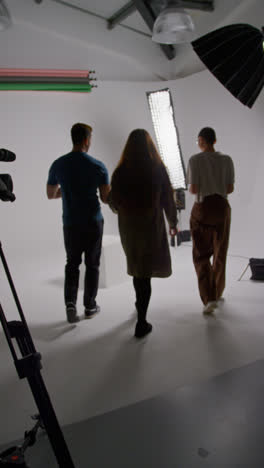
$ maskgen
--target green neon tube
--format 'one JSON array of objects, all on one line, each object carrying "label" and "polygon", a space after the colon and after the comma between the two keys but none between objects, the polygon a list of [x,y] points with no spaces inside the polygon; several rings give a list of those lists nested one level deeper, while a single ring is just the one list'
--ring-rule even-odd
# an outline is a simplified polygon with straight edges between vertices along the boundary
[{"label": "green neon tube", "polygon": [[81,84],[59,83],[29,83],[31,82],[26,83],[4,82],[0,82],[0,91],[54,91],[77,92],[91,92],[92,86],[88,84]]}]

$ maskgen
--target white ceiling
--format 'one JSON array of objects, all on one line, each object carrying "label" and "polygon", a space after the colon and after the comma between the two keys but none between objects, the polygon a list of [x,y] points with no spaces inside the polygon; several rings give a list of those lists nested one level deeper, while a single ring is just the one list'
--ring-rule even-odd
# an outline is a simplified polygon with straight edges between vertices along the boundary
[{"label": "white ceiling", "polygon": [[[13,27],[0,33],[0,67],[55,68],[67,68],[94,69],[99,80],[154,81],[177,79],[201,71],[204,67],[194,52],[190,44],[177,46],[175,59],[169,61],[164,54],[159,46],[151,41],[151,33],[138,12],[134,13],[112,30],[108,30],[106,20],[127,3],[129,0],[64,0],[43,0],[41,4],[36,4],[34,0],[5,0],[11,14],[13,22]],[[225,25],[240,22],[248,23],[259,28],[264,25],[264,0],[215,0],[215,12],[205,12],[194,10],[188,10],[192,16],[196,28],[194,38]],[[70,8],[67,3],[87,11]],[[137,33],[129,28],[138,29]]]}]

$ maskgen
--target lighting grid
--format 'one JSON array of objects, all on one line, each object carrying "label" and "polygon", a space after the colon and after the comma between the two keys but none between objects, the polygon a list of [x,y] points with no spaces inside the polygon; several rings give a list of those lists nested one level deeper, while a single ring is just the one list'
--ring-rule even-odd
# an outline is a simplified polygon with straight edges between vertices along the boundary
[{"label": "lighting grid", "polygon": [[175,123],[173,106],[170,92],[168,88],[162,90],[151,92],[147,92],[147,97],[159,151],[162,159],[167,169],[173,189],[186,189],[186,173],[179,143],[179,139],[177,129]]},{"label": "lighting grid", "polygon": [[91,84],[91,82],[97,79],[90,77],[95,71],[79,70],[64,70],[60,69],[56,70],[46,69],[16,69],[2,68],[0,71],[0,90],[5,91],[19,90],[20,91],[26,90],[35,91],[57,91],[80,92],[90,92],[95,85]]}]

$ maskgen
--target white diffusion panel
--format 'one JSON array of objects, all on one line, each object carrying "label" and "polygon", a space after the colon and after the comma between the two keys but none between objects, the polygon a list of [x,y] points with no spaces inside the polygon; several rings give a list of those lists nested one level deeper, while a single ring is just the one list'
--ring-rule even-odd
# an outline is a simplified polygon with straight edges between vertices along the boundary
[{"label": "white diffusion panel", "polygon": [[174,114],[171,96],[168,88],[163,90],[157,91],[147,93],[147,96],[158,146],[161,157],[168,171],[172,186],[175,189],[185,189],[186,187],[185,169],[181,154],[177,130],[174,119]]}]

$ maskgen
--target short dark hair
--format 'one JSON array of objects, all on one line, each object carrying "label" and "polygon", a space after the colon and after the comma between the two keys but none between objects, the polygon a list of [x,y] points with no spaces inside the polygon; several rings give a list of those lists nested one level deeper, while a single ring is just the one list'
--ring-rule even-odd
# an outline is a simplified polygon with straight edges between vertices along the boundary
[{"label": "short dark hair", "polygon": [[92,131],[92,127],[86,124],[81,123],[77,123],[73,125],[71,129],[71,136],[73,144],[80,144],[87,138],[91,136]]},{"label": "short dark hair", "polygon": [[205,141],[210,144],[214,144],[216,140],[216,136],[215,131],[213,128],[209,127],[205,127],[201,129],[198,135],[198,137],[200,137],[204,138]]}]

